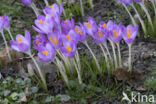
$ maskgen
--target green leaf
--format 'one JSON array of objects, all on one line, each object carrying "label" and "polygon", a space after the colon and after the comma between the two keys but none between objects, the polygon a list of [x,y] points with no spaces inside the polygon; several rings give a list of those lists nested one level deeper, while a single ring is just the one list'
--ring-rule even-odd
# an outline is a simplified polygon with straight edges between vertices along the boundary
[{"label": "green leaf", "polygon": [[60,95],[60,94],[56,96],[56,98],[60,98],[60,101],[65,102],[70,100],[72,98],[70,96],[66,95]]},{"label": "green leaf", "polygon": [[53,101],[54,99],[54,97],[53,96],[50,96],[46,97],[46,98],[44,102],[46,103],[49,103]]},{"label": "green leaf", "polygon": [[10,90],[6,90],[2,93],[4,93],[4,96],[8,96],[9,95],[11,91]]},{"label": "green leaf", "polygon": [[8,97],[11,98],[13,100],[17,100],[18,96],[18,93],[15,92],[13,93]]}]

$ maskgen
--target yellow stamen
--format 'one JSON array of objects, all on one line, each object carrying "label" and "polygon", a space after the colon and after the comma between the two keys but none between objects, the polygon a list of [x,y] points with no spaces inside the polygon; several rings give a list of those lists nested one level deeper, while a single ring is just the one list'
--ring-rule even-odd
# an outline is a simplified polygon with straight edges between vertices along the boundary
[{"label": "yellow stamen", "polygon": [[47,23],[47,21],[43,21],[43,19],[41,19],[40,18],[39,23]]},{"label": "yellow stamen", "polygon": [[78,32],[80,30],[76,27],[75,26],[75,31]]},{"label": "yellow stamen", "polygon": [[53,9],[53,6],[51,5],[50,4],[49,8]]},{"label": "yellow stamen", "polygon": [[70,46],[67,46],[66,48],[68,51],[69,54],[72,50]]},{"label": "yellow stamen", "polygon": [[102,25],[104,26],[102,27],[107,28],[107,25],[105,24]]},{"label": "yellow stamen", "polygon": [[119,35],[117,30],[113,30],[114,36],[117,37],[119,36],[117,35]]},{"label": "yellow stamen", "polygon": [[36,40],[36,44],[39,44],[41,42],[38,40]]},{"label": "yellow stamen", "polygon": [[55,14],[51,14],[52,18],[54,15]]},{"label": "yellow stamen", "polygon": [[80,35],[82,35],[83,34],[82,30],[79,31]]},{"label": "yellow stamen", "polygon": [[103,35],[100,30],[99,32],[98,30],[99,37],[102,37]]},{"label": "yellow stamen", "polygon": [[1,16],[0,15],[1,19],[3,19],[3,16]]},{"label": "yellow stamen", "polygon": [[127,37],[130,38],[132,36],[132,32],[130,28],[129,28],[127,33]]},{"label": "yellow stamen", "polygon": [[56,37],[54,37],[54,40],[51,36],[49,39],[51,40],[53,44],[58,45],[58,41]]},{"label": "yellow stamen", "polygon": [[44,53],[42,54],[48,56],[49,54],[50,53],[46,50],[41,52]]},{"label": "yellow stamen", "polygon": [[85,24],[89,27],[87,28],[92,28],[92,25],[88,22]]},{"label": "yellow stamen", "polygon": [[68,20],[63,21],[66,23],[68,23]]},{"label": "yellow stamen", "polygon": [[17,39],[21,44],[23,41],[19,36]]},{"label": "yellow stamen", "polygon": [[66,36],[66,37],[68,40],[69,41],[72,39],[68,33]]}]

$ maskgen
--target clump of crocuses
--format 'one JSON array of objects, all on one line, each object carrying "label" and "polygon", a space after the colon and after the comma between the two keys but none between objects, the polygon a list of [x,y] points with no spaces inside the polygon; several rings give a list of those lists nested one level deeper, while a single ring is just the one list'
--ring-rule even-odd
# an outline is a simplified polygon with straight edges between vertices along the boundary
[{"label": "clump of crocuses", "polygon": [[[36,26],[32,26],[34,30],[36,30],[38,33],[35,38],[33,42],[34,47],[33,48],[38,51],[38,57],[44,62],[53,62],[58,66],[59,70],[63,77],[66,83],[68,84],[68,78],[66,72],[66,67],[72,71],[74,66],[74,69],[76,69],[78,75],[78,79],[80,84],[82,83],[81,74],[81,67],[78,50],[77,49],[77,44],[80,42],[84,43],[91,53],[96,63],[97,68],[100,73],[104,70],[101,67],[98,60],[97,60],[96,56],[90,47],[86,40],[86,36],[87,34],[93,38],[93,42],[94,42],[100,46],[104,55],[107,65],[106,69],[107,68],[109,71],[110,67],[110,62],[112,62],[111,64],[115,63],[114,65],[114,69],[119,68],[117,67],[122,67],[120,48],[119,43],[123,38],[128,45],[129,47],[129,70],[132,70],[131,63],[131,45],[133,42],[138,32],[138,28],[137,24],[136,26],[129,25],[126,27],[120,23],[119,25],[115,22],[111,20],[106,23],[102,21],[98,26],[94,19],[95,18],[89,17],[88,21],[83,23],[79,23],[79,25],[75,25],[74,18],[62,20],[60,18],[63,10],[63,6],[64,5],[60,4],[60,8],[57,4],[53,4],[53,5],[48,6],[47,5],[43,11],[45,15],[38,15],[36,20],[34,21],[35,25]],[[37,63],[30,52],[31,44],[30,32],[26,29],[24,38],[21,34],[16,36],[16,41],[11,40],[13,41],[10,42],[13,49],[20,52],[23,52],[29,55],[33,60],[35,64],[38,69],[39,74],[41,78],[45,85],[45,79]],[[114,60],[113,59],[111,54],[109,51],[107,44],[107,39],[110,42],[112,47]],[[115,45],[117,45],[118,51],[118,57],[120,58],[117,58],[115,49]]]}]

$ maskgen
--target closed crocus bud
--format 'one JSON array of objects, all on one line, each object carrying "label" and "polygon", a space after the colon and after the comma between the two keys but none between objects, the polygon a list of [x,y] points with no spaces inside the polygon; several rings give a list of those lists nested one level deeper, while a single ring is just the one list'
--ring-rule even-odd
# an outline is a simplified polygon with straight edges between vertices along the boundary
[{"label": "closed crocus bud", "polygon": [[33,1],[34,0],[22,0],[22,3],[25,5],[31,5]]},{"label": "closed crocus bud", "polygon": [[6,30],[7,29],[10,27],[10,21],[9,17],[5,14],[3,17],[3,26]]},{"label": "closed crocus bud", "polygon": [[3,16],[0,16],[0,31],[4,30],[3,29],[3,25],[4,21],[3,20]]},{"label": "closed crocus bud", "polygon": [[132,4],[133,0],[120,0],[123,2],[121,3],[128,4],[130,4],[128,5]]},{"label": "closed crocus bud", "polygon": [[138,3],[143,1],[145,0],[135,0],[133,1]]}]

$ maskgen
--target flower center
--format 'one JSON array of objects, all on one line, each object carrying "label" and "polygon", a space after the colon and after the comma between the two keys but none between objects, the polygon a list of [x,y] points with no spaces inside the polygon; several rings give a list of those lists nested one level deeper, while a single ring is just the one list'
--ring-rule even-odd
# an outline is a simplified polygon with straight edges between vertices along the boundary
[{"label": "flower center", "polygon": [[114,36],[117,37],[119,36],[117,35],[119,35],[117,30],[113,30]]},{"label": "flower center", "polygon": [[88,22],[85,24],[89,27],[87,28],[92,28],[92,25]]},{"label": "flower center", "polygon": [[46,56],[50,55],[49,54],[49,51],[45,50],[41,52],[43,53],[42,54]]},{"label": "flower center", "polygon": [[69,54],[72,50],[71,48],[72,47],[68,46],[66,48]]},{"label": "flower center", "polygon": [[102,27],[107,28],[107,25],[105,24],[102,25],[104,26]]},{"label": "flower center", "polygon": [[78,34],[79,32],[79,30],[76,26],[75,30]]},{"label": "flower center", "polygon": [[25,40],[23,40],[19,37],[17,39],[21,44],[23,41]]},{"label": "flower center", "polygon": [[0,16],[1,20],[3,19],[3,16]]},{"label": "flower center", "polygon": [[37,46],[40,42],[39,40],[36,40],[36,41]]},{"label": "flower center", "polygon": [[98,30],[99,37],[102,37],[103,35],[100,30],[99,32]]},{"label": "flower center", "polygon": [[83,34],[82,30],[79,31],[80,35],[82,35]]},{"label": "flower center", "polygon": [[66,36],[66,37],[68,40],[69,41],[72,39],[68,33]]},{"label": "flower center", "polygon": [[51,5],[50,4],[49,8],[53,9],[53,6]]},{"label": "flower center", "polygon": [[54,40],[51,36],[49,39],[51,40],[53,44],[58,45],[58,41],[56,37],[54,37]]},{"label": "flower center", "polygon": [[47,23],[47,21],[43,21],[43,19],[41,19],[40,18],[39,23]]},{"label": "flower center", "polygon": [[132,32],[130,28],[129,28],[127,33],[127,37],[130,38],[132,36]]},{"label": "flower center", "polygon": [[51,14],[52,17],[54,17],[54,14]]},{"label": "flower center", "polygon": [[68,23],[68,20],[63,21],[66,23]]}]

